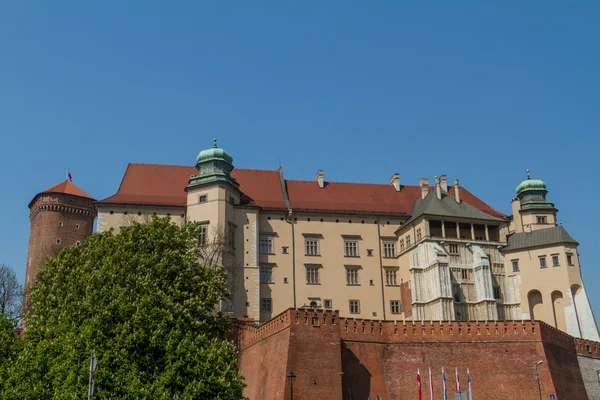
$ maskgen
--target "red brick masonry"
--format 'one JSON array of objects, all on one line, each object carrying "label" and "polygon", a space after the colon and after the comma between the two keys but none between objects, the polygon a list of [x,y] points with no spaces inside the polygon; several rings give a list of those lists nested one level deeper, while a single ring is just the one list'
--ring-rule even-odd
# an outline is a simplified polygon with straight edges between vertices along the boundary
[{"label": "red brick masonry", "polygon": [[571,400],[588,399],[577,360],[577,354],[600,358],[600,344],[574,338],[544,323],[535,321],[423,322],[397,322],[340,318],[338,312],[289,309],[260,327],[247,322],[237,322],[232,329],[232,337],[240,350],[240,374],[245,377],[247,387],[245,393],[250,399],[290,399],[290,389],[285,375],[290,371],[295,372],[294,400],[311,399],[350,399],[350,392],[355,400],[375,399],[378,394],[384,400],[417,399],[416,371],[420,367],[423,384],[423,398],[429,399],[428,367],[431,367],[434,381],[434,398],[442,399],[441,367],[446,369],[448,398],[452,400],[455,383],[454,369],[458,367],[462,389],[467,387],[466,368],[471,370],[473,398],[487,400],[502,399],[527,400],[539,398],[535,364],[539,361],[543,361],[539,368],[543,400],[554,394],[556,399]]}]

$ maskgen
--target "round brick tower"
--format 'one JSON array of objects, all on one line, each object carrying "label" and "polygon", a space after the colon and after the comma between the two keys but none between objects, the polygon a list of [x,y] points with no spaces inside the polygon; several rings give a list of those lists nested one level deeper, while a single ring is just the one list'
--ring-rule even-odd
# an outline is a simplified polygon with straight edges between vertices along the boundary
[{"label": "round brick tower", "polygon": [[43,268],[47,259],[56,256],[64,247],[82,244],[86,238],[92,234],[94,220],[97,214],[94,199],[69,181],[64,181],[35,195],[29,204],[30,212],[30,233],[24,290],[24,311],[27,306],[29,289],[35,283],[37,275]]}]

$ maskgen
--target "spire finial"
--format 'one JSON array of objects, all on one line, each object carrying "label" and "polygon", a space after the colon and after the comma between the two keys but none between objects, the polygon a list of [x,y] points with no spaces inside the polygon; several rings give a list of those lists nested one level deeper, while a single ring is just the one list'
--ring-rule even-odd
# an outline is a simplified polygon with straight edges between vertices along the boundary
[{"label": "spire finial", "polygon": [[215,137],[213,140],[213,148],[217,148],[217,140]]},{"label": "spire finial", "polygon": [[528,169],[526,170],[527,174],[527,179],[531,179],[531,177],[530,170]]}]

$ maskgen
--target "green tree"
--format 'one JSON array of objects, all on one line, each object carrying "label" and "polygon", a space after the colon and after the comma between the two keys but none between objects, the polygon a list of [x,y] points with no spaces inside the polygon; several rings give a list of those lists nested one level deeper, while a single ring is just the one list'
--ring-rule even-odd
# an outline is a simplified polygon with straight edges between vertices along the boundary
[{"label": "green tree", "polygon": [[83,247],[68,247],[48,263],[31,292],[31,305],[25,318],[26,332],[21,351],[10,368],[4,396],[8,399],[83,399],[87,393],[90,352],[95,351],[98,360],[95,376],[95,399],[241,399],[244,384],[237,374],[237,353],[235,347],[225,339],[229,321],[222,313],[215,311],[217,302],[227,296],[226,275],[222,267],[206,267],[201,264],[197,244],[198,225],[190,224],[180,227],[165,219],[154,219],[148,224],[135,224],[124,229],[116,236],[110,232],[92,235]]}]

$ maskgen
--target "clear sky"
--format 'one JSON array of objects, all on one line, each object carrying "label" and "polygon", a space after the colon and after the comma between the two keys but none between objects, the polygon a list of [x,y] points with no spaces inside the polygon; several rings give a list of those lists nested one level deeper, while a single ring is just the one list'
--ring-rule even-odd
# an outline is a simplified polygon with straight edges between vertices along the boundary
[{"label": "clear sky", "polygon": [[545,180],[565,227],[579,241],[583,274],[596,315],[600,315],[600,268],[593,252],[598,243],[600,92],[600,3],[591,1],[461,2],[428,2],[428,6],[395,1],[286,2],[134,1],[1,2],[0,6],[0,161],[2,184],[0,199],[0,262],[14,266],[20,279],[24,279],[29,229],[27,204],[36,193],[64,180],[67,167],[72,171],[74,183],[99,200],[115,193],[128,162],[193,165],[198,151],[211,146],[213,136],[233,155],[236,167],[274,170],[281,160],[287,178],[312,180],[317,169],[325,169],[325,180],[387,183],[392,174],[399,171],[402,184],[417,184],[419,178],[447,174],[499,210],[508,214],[516,186],[531,168],[533,177]]}]

